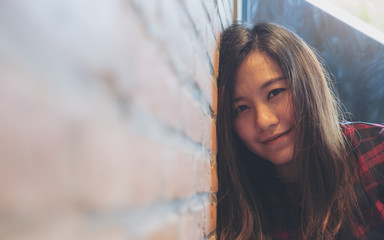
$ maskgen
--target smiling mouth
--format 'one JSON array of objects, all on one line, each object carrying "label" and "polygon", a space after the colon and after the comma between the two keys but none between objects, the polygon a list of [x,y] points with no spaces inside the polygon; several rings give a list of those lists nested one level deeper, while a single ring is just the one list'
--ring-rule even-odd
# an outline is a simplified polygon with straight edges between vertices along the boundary
[{"label": "smiling mouth", "polygon": [[264,141],[261,142],[264,144],[271,144],[276,142],[276,140],[280,139],[282,137],[291,132],[293,128],[292,128],[287,131],[280,134],[275,135],[268,139]]}]

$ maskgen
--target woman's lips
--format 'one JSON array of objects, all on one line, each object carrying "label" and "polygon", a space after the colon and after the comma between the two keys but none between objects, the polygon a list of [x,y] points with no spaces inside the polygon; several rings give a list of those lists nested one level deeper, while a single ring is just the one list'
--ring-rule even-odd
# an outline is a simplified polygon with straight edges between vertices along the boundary
[{"label": "woman's lips", "polygon": [[262,142],[262,143],[267,145],[274,144],[278,142],[284,138],[287,134],[291,132],[292,128],[287,131],[282,133],[276,134],[270,137],[263,141]]}]

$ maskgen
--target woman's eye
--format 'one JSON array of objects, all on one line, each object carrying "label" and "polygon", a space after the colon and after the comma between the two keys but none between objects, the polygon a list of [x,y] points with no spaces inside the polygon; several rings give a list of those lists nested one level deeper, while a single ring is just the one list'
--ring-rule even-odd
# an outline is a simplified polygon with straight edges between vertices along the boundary
[{"label": "woman's eye", "polygon": [[235,110],[237,113],[243,112],[245,110],[249,108],[247,105],[239,105],[241,106],[237,106]]},{"label": "woman's eye", "polygon": [[286,88],[277,88],[279,89],[275,89],[269,92],[268,97],[268,99],[270,99],[276,96],[282,92],[286,91]]}]

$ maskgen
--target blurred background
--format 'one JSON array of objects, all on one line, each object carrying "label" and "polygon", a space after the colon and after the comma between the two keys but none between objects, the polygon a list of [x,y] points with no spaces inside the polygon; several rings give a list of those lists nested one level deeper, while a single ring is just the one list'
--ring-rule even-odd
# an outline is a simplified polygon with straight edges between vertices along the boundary
[{"label": "blurred background", "polygon": [[345,0],[322,0],[329,4],[333,4],[349,13],[363,21],[373,26],[382,31],[384,31],[384,2],[380,0],[357,0],[353,1]]},{"label": "blurred background", "polygon": [[[384,16],[379,14],[384,4],[373,1],[353,1],[353,4],[342,1],[334,1],[310,0],[304,1],[258,0],[245,0],[242,16],[247,22],[270,21],[283,25],[294,31],[313,47],[323,59],[325,64],[333,79],[339,96],[347,114],[347,120],[384,123],[384,117],[384,68],[384,33],[372,24],[381,24]],[[359,17],[365,20],[363,22]]]}]

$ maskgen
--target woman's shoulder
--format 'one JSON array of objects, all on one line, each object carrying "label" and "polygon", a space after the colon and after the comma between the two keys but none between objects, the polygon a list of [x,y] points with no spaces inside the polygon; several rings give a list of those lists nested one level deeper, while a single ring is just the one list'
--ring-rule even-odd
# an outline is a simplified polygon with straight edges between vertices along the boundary
[{"label": "woman's shoulder", "polygon": [[342,124],[341,123],[342,130],[348,141],[347,141],[350,148],[353,152],[357,159],[357,166],[359,170],[364,172],[370,168],[374,168],[378,170],[382,173],[384,173],[384,125],[380,124],[361,122],[347,122]]},{"label": "woman's shoulder", "polygon": [[370,184],[376,181],[373,185],[377,185],[377,182],[380,182],[384,193],[384,124],[377,124],[361,122],[350,122],[342,124],[342,129],[345,135],[349,140],[350,144],[348,144],[356,157],[357,163],[357,168],[359,172],[360,177],[364,178],[365,182],[370,182]]},{"label": "woman's shoulder", "polygon": [[367,131],[376,130],[380,129],[383,130],[384,128],[384,123],[380,124],[381,123],[376,123],[360,122],[362,121],[356,122],[351,122],[345,121],[347,122],[342,122],[341,125],[342,128],[344,133],[352,130],[357,131],[362,131],[360,130]]},{"label": "woman's shoulder", "polygon": [[350,139],[352,143],[355,147],[367,141],[373,141],[378,144],[382,143],[383,145],[384,143],[384,124],[371,123],[363,122],[342,122],[341,125],[342,130],[345,136]]}]

